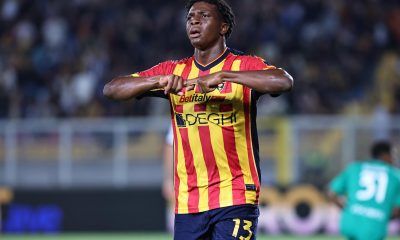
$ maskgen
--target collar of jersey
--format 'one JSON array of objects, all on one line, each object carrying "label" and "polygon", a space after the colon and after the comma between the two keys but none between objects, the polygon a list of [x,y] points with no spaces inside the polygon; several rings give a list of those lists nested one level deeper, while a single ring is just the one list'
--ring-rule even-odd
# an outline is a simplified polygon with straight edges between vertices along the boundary
[{"label": "collar of jersey", "polygon": [[195,58],[193,57],[196,67],[202,71],[206,71],[217,65],[223,61],[228,55],[230,52],[228,48],[226,48],[222,54],[209,63],[205,65],[203,65],[197,62]]}]

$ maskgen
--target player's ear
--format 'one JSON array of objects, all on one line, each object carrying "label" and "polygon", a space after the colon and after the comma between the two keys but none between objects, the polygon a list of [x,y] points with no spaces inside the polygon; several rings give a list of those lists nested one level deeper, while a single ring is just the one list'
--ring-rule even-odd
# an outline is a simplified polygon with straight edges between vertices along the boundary
[{"label": "player's ear", "polygon": [[227,23],[223,22],[221,25],[220,34],[223,36],[225,36],[229,29],[229,25]]}]

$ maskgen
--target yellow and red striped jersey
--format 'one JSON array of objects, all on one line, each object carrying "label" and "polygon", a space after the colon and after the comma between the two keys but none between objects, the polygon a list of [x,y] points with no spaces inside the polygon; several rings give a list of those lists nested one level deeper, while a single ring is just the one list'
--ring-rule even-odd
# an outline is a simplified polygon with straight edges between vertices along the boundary
[{"label": "yellow and red striped jersey", "polygon": [[[175,212],[180,214],[201,212],[217,208],[245,204],[258,204],[258,199],[260,188],[260,179],[258,145],[258,140],[256,126],[256,102],[260,94],[245,86],[230,82],[225,82],[213,91],[208,93],[202,93],[197,87],[193,90],[184,92],[183,96],[172,94],[165,95],[162,90],[152,91],[144,95],[165,97],[169,99],[171,107],[171,115],[174,138],[174,176],[176,204]],[[173,74],[180,76],[185,80],[221,71],[234,71],[261,70],[275,68],[266,64],[261,58],[252,56],[245,56],[227,49],[223,54],[206,66],[200,64],[192,57],[178,61],[169,61],[161,63],[150,69],[133,75],[144,77]]]}]

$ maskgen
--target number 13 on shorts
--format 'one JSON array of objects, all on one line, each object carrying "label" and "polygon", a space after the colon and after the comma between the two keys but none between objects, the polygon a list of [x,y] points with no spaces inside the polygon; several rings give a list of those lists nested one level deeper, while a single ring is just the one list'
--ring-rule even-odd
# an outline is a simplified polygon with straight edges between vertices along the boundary
[{"label": "number 13 on shorts", "polygon": [[238,239],[241,240],[251,240],[253,235],[252,227],[253,225],[252,221],[246,220],[242,220],[238,218],[234,219],[233,220],[234,224],[234,228],[232,234],[233,237]]}]

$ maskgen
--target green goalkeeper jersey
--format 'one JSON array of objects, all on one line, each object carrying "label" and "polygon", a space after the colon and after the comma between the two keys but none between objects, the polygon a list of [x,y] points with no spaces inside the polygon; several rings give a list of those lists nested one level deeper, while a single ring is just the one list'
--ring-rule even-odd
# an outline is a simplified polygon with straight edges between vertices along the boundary
[{"label": "green goalkeeper jersey", "polygon": [[330,184],[330,190],[336,194],[346,196],[347,201],[342,213],[340,227],[343,234],[353,236],[357,239],[380,239],[386,235],[387,225],[390,219],[394,207],[400,207],[400,173],[398,169],[380,160],[370,160],[352,163],[348,167],[332,180]]}]

